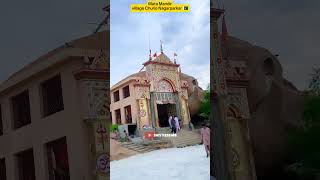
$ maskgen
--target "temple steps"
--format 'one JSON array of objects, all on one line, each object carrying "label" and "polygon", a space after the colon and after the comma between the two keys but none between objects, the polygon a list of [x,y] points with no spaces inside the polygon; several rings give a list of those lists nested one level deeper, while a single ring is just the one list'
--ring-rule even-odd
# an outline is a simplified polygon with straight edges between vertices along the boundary
[{"label": "temple steps", "polygon": [[181,148],[183,147],[197,145],[201,143],[201,139],[200,134],[194,131],[184,130],[186,129],[182,129],[177,133],[177,137],[174,137],[166,138],[171,141],[174,147]]},{"label": "temple steps", "polygon": [[[189,146],[197,145],[201,143],[201,139],[200,135],[198,131],[190,131],[186,129],[182,129],[178,132],[176,137],[162,137],[161,140],[155,140],[160,142],[159,143],[164,140],[170,141],[172,145],[171,146],[179,148],[181,148]],[[128,142],[123,142],[120,144],[124,147],[137,152],[139,153],[143,153],[150,152],[156,150],[161,148],[159,148],[154,147],[151,145],[145,145],[140,143]],[[160,128],[162,129],[158,129],[157,133],[161,133],[170,134],[171,129],[167,128]]]},{"label": "temple steps", "polygon": [[120,144],[122,145],[122,146],[129,149],[137,152],[142,153],[150,152],[155,150],[157,150],[151,147],[146,146],[142,144],[137,144],[130,142],[124,142]]},{"label": "temple steps", "polygon": [[168,134],[172,133],[171,132],[171,130],[168,126],[167,128],[159,128],[157,129],[157,133]]}]

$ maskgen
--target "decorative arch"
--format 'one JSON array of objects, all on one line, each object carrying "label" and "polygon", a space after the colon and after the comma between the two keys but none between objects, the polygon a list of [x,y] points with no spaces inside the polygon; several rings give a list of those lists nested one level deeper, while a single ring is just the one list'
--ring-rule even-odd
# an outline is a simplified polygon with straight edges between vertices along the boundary
[{"label": "decorative arch", "polygon": [[232,104],[231,103],[228,107],[227,111],[227,115],[228,117],[232,117],[236,119],[237,119],[241,118],[241,114],[239,109],[236,105]]},{"label": "decorative arch", "polygon": [[157,90],[160,92],[176,92],[176,88],[175,84],[169,79],[167,78],[163,78],[159,80],[157,84]]}]

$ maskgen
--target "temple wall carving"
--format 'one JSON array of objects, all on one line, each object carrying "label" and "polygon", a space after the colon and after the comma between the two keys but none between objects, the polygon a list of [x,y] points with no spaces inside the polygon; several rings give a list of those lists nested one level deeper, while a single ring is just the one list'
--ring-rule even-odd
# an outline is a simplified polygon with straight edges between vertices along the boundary
[{"label": "temple wall carving", "polygon": [[150,94],[149,87],[135,87],[135,91],[136,99],[150,99]]},{"label": "temple wall carving", "polygon": [[181,87],[180,76],[179,78],[178,73],[175,67],[165,67],[161,65],[154,65],[150,67],[147,67],[147,77],[150,82],[151,82],[151,86],[150,91],[157,91],[157,90],[159,87],[161,81],[165,79],[170,81],[173,85],[175,89],[175,90],[180,91]]},{"label": "temple wall carving", "polygon": [[109,112],[108,104],[111,102],[109,102],[108,93],[108,83],[105,81],[92,80],[88,80],[84,82],[87,84],[88,90],[88,95],[87,95],[89,104],[88,102],[89,116],[91,118],[99,118],[106,119],[107,115],[107,112]]}]

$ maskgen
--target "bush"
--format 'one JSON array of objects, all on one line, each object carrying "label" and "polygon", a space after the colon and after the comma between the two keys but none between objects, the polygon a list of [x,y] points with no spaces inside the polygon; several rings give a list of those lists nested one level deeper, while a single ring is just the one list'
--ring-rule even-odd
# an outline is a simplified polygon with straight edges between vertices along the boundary
[{"label": "bush", "polygon": [[211,108],[210,99],[210,91],[209,86],[204,92],[204,97],[202,102],[200,106],[200,109],[198,115],[203,118],[205,119],[209,119],[210,115]]},{"label": "bush", "polygon": [[289,131],[288,141],[290,150],[292,148],[292,157],[293,163],[286,168],[289,172],[294,174],[301,179],[307,180],[308,179],[314,179],[320,172],[320,144],[318,143],[320,136],[320,96],[311,96],[306,98],[306,102],[304,107],[303,118],[303,123],[300,128]]},{"label": "bush", "polygon": [[116,124],[112,124],[110,127],[110,132],[112,133],[118,130],[118,126],[120,125]]}]

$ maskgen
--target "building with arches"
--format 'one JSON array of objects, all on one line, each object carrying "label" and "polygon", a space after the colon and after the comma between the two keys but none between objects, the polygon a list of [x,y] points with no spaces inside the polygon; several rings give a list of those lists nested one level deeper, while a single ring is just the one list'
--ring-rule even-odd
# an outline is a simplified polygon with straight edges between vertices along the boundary
[{"label": "building with arches", "polygon": [[179,64],[177,64],[175,60],[172,62],[162,50],[161,53],[153,58],[150,56],[149,60],[143,63],[145,70],[139,72],[131,75],[120,81],[111,87],[111,102],[110,109],[112,117],[112,124],[136,124],[138,129],[142,128],[144,126],[150,126],[156,128],[167,127],[169,126],[168,119],[170,115],[177,115],[184,125],[189,123],[190,119],[190,115],[188,101],[188,95],[187,90],[188,84],[182,75]]}]

